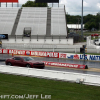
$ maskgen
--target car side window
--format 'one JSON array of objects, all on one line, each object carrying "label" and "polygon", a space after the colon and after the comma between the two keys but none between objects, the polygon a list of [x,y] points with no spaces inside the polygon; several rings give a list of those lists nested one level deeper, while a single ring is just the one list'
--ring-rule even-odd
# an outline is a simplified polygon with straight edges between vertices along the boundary
[{"label": "car side window", "polygon": [[12,59],[17,60],[21,60],[21,58],[19,57],[15,57]]}]

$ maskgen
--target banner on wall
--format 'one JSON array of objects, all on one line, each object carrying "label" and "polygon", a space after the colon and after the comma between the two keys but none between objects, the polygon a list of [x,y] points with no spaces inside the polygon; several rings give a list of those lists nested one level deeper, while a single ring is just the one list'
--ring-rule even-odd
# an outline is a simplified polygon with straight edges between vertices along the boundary
[{"label": "banner on wall", "polygon": [[[73,59],[78,59],[79,61],[79,59],[83,60],[84,59],[84,55],[83,54],[79,54],[65,53],[51,52],[40,51],[36,51],[22,50],[6,49],[0,49],[0,54],[7,54],[20,55],[27,55],[31,56],[44,57],[58,58],[62,58]],[[96,61],[100,61],[100,55],[85,55],[85,60],[91,60]]]},{"label": "banner on wall", "polygon": [[46,64],[44,65],[53,66],[64,67],[69,68],[73,68],[82,69],[86,69],[86,65],[74,64],[64,63],[54,62],[42,61]]},{"label": "banner on wall", "polygon": [[1,53],[8,54],[21,55],[26,55],[35,56],[42,57],[46,57],[59,58],[59,53],[55,52],[51,52],[37,51],[33,51],[25,50],[21,50],[7,49],[2,49],[1,51],[3,52]]}]

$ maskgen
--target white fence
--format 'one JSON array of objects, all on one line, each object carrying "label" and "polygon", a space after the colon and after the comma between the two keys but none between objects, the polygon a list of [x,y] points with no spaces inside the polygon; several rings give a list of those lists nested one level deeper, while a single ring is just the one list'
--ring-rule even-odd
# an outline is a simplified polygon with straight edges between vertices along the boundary
[{"label": "white fence", "polygon": [[43,69],[26,68],[24,67],[25,68],[21,67],[16,67],[12,66],[0,65],[0,72],[3,73],[18,75],[28,76],[35,77],[45,78],[49,79],[53,79],[67,81],[75,82],[80,83],[91,85],[93,85],[100,86],[100,76],[98,75],[83,74],[70,72],[55,71],[54,71]]}]

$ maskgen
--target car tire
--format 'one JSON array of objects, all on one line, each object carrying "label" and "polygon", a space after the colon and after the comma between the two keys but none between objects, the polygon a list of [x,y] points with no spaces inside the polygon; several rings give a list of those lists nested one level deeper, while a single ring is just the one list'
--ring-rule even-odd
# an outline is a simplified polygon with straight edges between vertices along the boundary
[{"label": "car tire", "polygon": [[31,68],[31,65],[30,64],[26,64],[27,69],[28,68]]},{"label": "car tire", "polygon": [[100,42],[99,45],[100,47]]},{"label": "car tire", "polygon": [[42,69],[46,68],[44,67],[46,66],[42,67]]},{"label": "car tire", "polygon": [[7,65],[12,66],[11,62],[8,62]]}]

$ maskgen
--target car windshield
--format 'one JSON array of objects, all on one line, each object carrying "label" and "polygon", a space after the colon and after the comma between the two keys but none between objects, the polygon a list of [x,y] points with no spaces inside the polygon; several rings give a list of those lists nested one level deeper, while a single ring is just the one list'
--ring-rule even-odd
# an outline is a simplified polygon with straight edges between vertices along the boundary
[{"label": "car windshield", "polygon": [[35,60],[33,58],[29,57],[23,57],[24,61],[28,61]]}]

